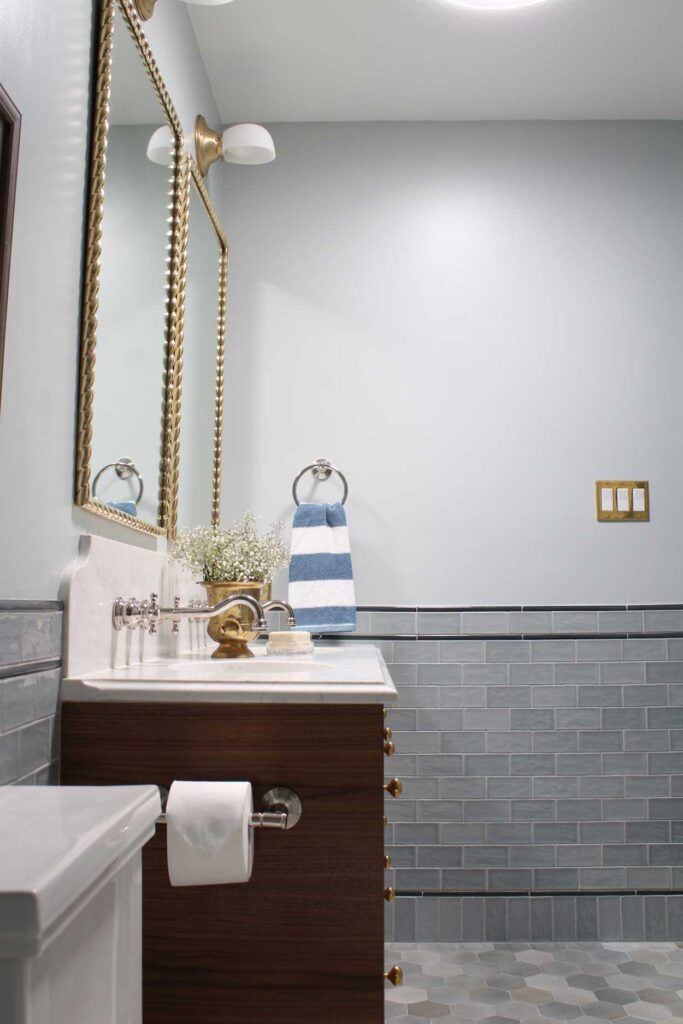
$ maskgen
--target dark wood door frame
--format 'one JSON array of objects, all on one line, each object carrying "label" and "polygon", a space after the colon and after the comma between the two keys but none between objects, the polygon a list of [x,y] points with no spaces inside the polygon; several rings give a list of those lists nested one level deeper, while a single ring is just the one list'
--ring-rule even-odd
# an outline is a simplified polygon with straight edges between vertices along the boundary
[{"label": "dark wood door frame", "polygon": [[11,247],[18,163],[21,120],[21,114],[0,83],[0,119],[3,125],[2,150],[0,154],[0,404],[2,395],[2,386],[5,332],[7,315]]}]

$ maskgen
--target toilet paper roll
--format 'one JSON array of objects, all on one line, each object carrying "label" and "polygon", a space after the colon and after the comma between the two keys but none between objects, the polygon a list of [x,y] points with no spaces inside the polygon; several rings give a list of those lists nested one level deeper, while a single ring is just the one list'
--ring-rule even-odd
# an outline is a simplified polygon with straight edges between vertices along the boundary
[{"label": "toilet paper roll", "polygon": [[253,802],[251,784],[246,782],[175,781],[171,786],[166,807],[168,876],[172,886],[214,885],[247,882],[251,876],[253,864],[253,831],[250,825]]}]

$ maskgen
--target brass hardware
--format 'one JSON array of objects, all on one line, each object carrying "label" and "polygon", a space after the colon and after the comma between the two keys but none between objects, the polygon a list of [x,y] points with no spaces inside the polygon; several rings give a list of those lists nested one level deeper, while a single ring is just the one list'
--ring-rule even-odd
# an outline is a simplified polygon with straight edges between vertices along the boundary
[{"label": "brass hardware", "polygon": [[385,720],[387,716],[387,709],[385,708],[383,708],[383,716]]},{"label": "brass hardware", "polygon": [[390,856],[385,854],[383,860],[383,862],[384,870],[388,870],[392,865],[392,861]]},{"label": "brass hardware", "polygon": [[649,486],[648,481],[621,480],[609,481],[604,480],[596,482],[596,506],[597,520],[601,522],[618,521],[649,521],[650,517],[649,502]]},{"label": "brass hardware", "polygon": [[[223,441],[225,344],[227,296],[228,250],[228,243],[203,179],[194,160],[190,160],[192,179],[200,195],[216,235],[220,252],[218,297],[216,327],[216,370],[214,406],[214,431],[212,515],[211,525],[217,528],[220,524],[220,513]],[[177,489],[174,509],[177,517]],[[172,524],[174,537],[175,535],[176,518]],[[177,432],[179,439],[181,423]]]},{"label": "brass hardware", "polygon": [[389,757],[395,755],[395,747],[393,741],[388,741],[384,743],[383,749],[385,756]]},{"label": "brass hardware", "polygon": [[385,814],[383,817],[383,823],[384,827],[387,827],[389,823],[388,818]]},{"label": "brass hardware", "polygon": [[383,731],[383,740],[387,741],[391,740],[393,736],[393,730],[389,727],[385,727]]},{"label": "brass hardware", "polygon": [[134,0],[135,8],[141,20],[146,21],[152,17],[155,8],[156,0]]},{"label": "brass hardware", "polygon": [[202,115],[197,115],[195,123],[195,148],[197,165],[201,175],[205,176],[213,163],[223,157],[222,134],[211,129]]},{"label": "brass hardware", "polygon": [[[173,508],[177,498],[178,461],[179,449],[176,439],[180,406],[179,383],[181,375],[185,256],[189,199],[189,159],[182,154],[182,128],[169,94],[141,27],[135,0],[103,0],[99,21],[92,142],[89,155],[90,169],[83,295],[75,485],[75,504],[89,512],[149,534],[174,538]],[[102,248],[102,229],[115,15],[118,10],[131,36],[155,91],[175,142],[175,154],[171,165],[170,242],[167,254],[169,266],[163,377],[164,383],[162,437],[157,524],[146,522],[93,497],[91,491],[94,393]],[[145,11],[154,6],[150,0],[139,0]]]},{"label": "brass hardware", "polygon": [[384,972],[384,979],[388,981],[395,986],[399,986],[403,985],[404,979],[403,972],[400,966],[394,966],[389,970]]},{"label": "brass hardware", "polygon": [[388,902],[392,902],[396,899],[396,895],[395,890],[391,887],[387,887],[384,891],[384,899]]},{"label": "brass hardware", "polygon": [[401,780],[395,777],[383,786],[385,791],[395,798],[397,798],[402,794],[403,788]]}]

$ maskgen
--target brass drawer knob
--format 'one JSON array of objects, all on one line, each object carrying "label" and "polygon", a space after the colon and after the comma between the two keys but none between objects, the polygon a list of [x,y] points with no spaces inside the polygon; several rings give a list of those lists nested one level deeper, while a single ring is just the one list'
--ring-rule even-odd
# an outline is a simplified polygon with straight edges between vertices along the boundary
[{"label": "brass drawer knob", "polygon": [[390,740],[384,743],[383,748],[385,756],[390,757],[395,754],[395,747],[393,742]]},{"label": "brass drawer knob", "polygon": [[393,902],[396,898],[396,894],[395,890],[391,887],[387,887],[384,891],[384,899],[389,903]]},{"label": "brass drawer knob", "polygon": [[404,979],[402,968],[398,966],[394,966],[389,970],[384,972],[384,979],[388,981],[395,986],[399,986],[403,985]]},{"label": "brass drawer knob", "polygon": [[384,784],[384,790],[392,796],[392,797],[397,798],[402,794],[403,789],[401,779],[394,777],[389,782]]},{"label": "brass drawer knob", "polygon": [[385,727],[383,731],[383,740],[387,741],[391,740],[393,736],[393,732],[391,728]]},{"label": "brass drawer knob", "polygon": [[384,855],[384,856],[383,862],[384,870],[388,870],[392,865],[392,861],[390,856],[388,855]]}]

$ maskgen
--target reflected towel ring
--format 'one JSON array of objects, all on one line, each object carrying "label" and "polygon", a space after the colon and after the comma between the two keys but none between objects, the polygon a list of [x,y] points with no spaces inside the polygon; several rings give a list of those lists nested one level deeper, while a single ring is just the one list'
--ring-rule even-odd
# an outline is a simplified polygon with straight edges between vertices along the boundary
[{"label": "reflected towel ring", "polygon": [[327,480],[334,471],[337,474],[342,482],[344,490],[341,504],[344,505],[348,496],[348,484],[346,478],[343,473],[328,460],[320,458],[313,463],[301,470],[295,478],[293,483],[292,492],[294,502],[298,507],[300,503],[297,496],[296,488],[301,478],[310,470],[316,479],[322,481]]},{"label": "reflected towel ring", "polygon": [[109,469],[113,468],[119,479],[126,480],[133,476],[137,478],[139,486],[138,494],[135,500],[136,505],[141,501],[144,491],[144,486],[143,479],[132,459],[123,457],[114,462],[107,464],[99,470],[94,479],[92,485],[92,495],[93,499],[97,499],[96,490],[98,482],[103,474]]}]

